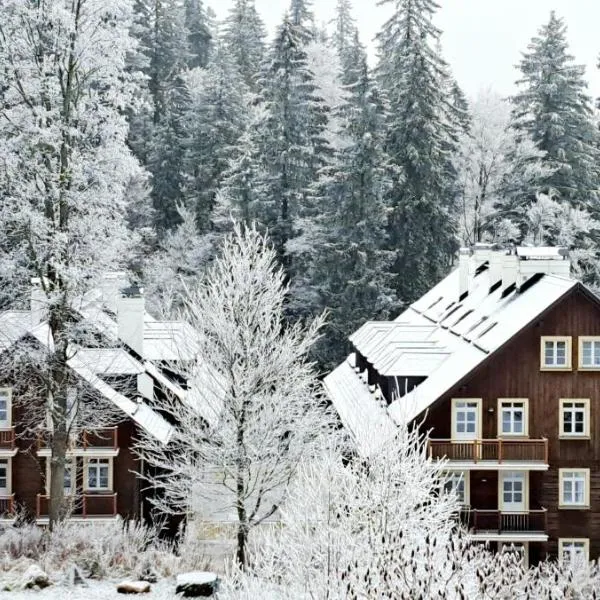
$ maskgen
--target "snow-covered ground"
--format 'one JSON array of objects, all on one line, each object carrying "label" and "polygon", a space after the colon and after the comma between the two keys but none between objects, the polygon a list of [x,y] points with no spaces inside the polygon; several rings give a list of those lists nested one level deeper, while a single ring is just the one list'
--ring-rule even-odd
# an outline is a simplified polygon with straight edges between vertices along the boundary
[{"label": "snow-covered ground", "polygon": [[[43,590],[35,590],[0,592],[0,600],[22,600],[112,600],[136,597],[131,595],[127,596],[116,593],[116,586],[120,581],[88,581],[88,587],[55,585]],[[162,580],[155,584],[152,584],[150,593],[138,595],[145,600],[174,600],[182,597],[175,594],[175,578]]]}]

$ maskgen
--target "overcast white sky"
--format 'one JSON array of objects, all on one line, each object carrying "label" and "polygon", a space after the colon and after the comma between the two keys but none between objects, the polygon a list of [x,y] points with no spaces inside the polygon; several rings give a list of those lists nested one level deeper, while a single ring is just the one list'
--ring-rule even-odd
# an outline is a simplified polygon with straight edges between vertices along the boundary
[{"label": "overcast white sky", "polygon": [[[513,67],[520,60],[520,52],[525,50],[530,39],[547,19],[552,8],[567,21],[570,47],[578,62],[586,65],[586,74],[591,95],[600,97],[600,71],[596,66],[600,48],[598,29],[600,22],[600,0],[437,0],[441,7],[436,17],[436,23],[444,32],[442,39],[445,57],[450,63],[457,79],[467,94],[474,95],[482,88],[491,87],[501,93],[511,94],[517,74]],[[376,7],[377,0],[354,0],[354,12],[362,33],[363,41],[373,47],[372,40],[389,13],[389,8]],[[270,30],[273,31],[289,4],[289,0],[256,0],[257,7]],[[336,0],[314,0],[313,5],[318,21],[329,21],[333,16]],[[215,11],[222,18],[232,4],[231,0],[205,0]]]}]

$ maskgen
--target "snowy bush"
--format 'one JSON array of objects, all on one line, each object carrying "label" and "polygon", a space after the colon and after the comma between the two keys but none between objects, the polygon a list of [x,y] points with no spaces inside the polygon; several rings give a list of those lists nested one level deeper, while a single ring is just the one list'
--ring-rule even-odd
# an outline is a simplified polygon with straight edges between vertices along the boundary
[{"label": "snowy bush", "polygon": [[99,523],[66,522],[57,525],[52,532],[31,523],[18,527],[6,527],[0,531],[0,572],[22,571],[34,561],[49,573],[64,572],[74,563],[89,577],[98,579],[107,577],[138,576],[149,566],[160,576],[167,577],[183,570],[201,569],[206,566],[206,561],[193,536],[187,536],[178,550],[171,545],[158,539],[156,531],[133,521],[125,523],[118,520]]}]

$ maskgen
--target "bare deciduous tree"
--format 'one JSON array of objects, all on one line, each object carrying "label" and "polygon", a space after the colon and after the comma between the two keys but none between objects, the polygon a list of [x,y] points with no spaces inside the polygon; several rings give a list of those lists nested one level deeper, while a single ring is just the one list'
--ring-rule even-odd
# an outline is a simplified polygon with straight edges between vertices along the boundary
[{"label": "bare deciduous tree", "polygon": [[209,506],[217,506],[235,522],[237,531],[237,562],[244,568],[247,564],[247,546],[249,531],[277,513],[300,461],[314,453],[322,434],[331,424],[318,391],[319,385],[312,365],[306,358],[316,338],[323,321],[320,317],[308,325],[287,325],[284,314],[287,291],[282,271],[276,266],[276,254],[267,239],[254,230],[237,227],[223,242],[220,255],[211,266],[203,279],[187,285],[184,293],[182,317],[196,333],[189,342],[197,354],[185,373],[189,390],[185,395],[172,395],[165,407],[178,427],[167,449],[149,438],[142,441],[141,454],[147,463],[159,470],[149,483],[161,491],[158,502],[163,510],[201,514]]}]

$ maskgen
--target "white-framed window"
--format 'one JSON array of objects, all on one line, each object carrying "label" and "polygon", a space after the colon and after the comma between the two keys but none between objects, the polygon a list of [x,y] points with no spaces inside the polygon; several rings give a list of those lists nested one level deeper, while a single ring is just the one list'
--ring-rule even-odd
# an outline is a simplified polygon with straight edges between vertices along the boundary
[{"label": "white-framed window", "polygon": [[11,458],[7,458],[3,459],[0,459],[0,496],[7,496],[11,495],[12,491],[12,479],[11,472],[12,462]]},{"label": "white-framed window", "polygon": [[498,400],[498,430],[499,436],[528,436],[528,399],[524,398],[510,399],[502,398]]},{"label": "white-framed window", "polygon": [[112,458],[86,458],[84,468],[85,472],[84,475],[85,491],[112,491],[113,485],[113,469]]},{"label": "white-framed window", "polygon": [[560,399],[559,430],[559,436],[563,438],[590,437],[590,403],[589,399]]},{"label": "white-framed window", "polygon": [[590,469],[559,469],[559,507],[564,508],[589,508],[590,502]]},{"label": "white-framed window", "polygon": [[589,559],[589,538],[559,538],[559,560],[572,563],[578,561],[583,561],[587,562]]},{"label": "white-framed window", "polygon": [[481,399],[458,399],[456,398],[452,400],[452,439],[456,441],[467,441],[481,439],[481,406],[482,402]]},{"label": "white-framed window", "polygon": [[571,336],[541,336],[541,370],[571,370],[572,366],[571,359]]},{"label": "white-framed window", "polygon": [[503,471],[499,473],[498,486],[499,497],[498,506],[502,512],[524,512],[528,510],[529,502],[528,498],[529,494],[529,475],[527,471]]},{"label": "white-framed window", "polygon": [[456,471],[447,473],[443,483],[443,490],[447,493],[454,492],[457,496],[459,504],[466,506],[470,504],[470,495],[469,472]]},{"label": "white-framed window", "polygon": [[578,355],[578,365],[580,369],[600,370],[600,336],[579,336]]},{"label": "white-framed window", "polygon": [[12,423],[12,388],[0,388],[0,428],[7,428],[11,427]]}]

